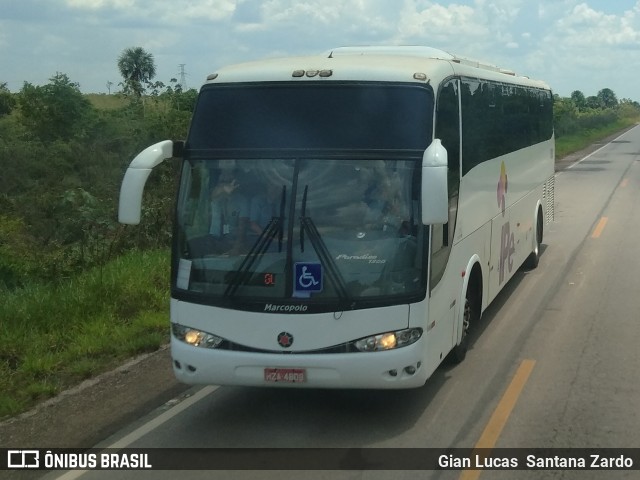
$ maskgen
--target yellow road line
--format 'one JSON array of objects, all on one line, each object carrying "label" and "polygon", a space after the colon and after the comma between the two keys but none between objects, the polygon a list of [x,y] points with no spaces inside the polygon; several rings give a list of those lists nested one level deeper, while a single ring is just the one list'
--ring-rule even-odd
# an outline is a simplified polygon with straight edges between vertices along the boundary
[{"label": "yellow road line", "polygon": [[[526,359],[522,361],[514,377],[502,397],[474,448],[475,450],[482,449],[490,450],[494,447],[505,425],[535,365],[535,360]],[[460,476],[460,480],[475,480],[481,475],[481,470],[464,470]]]},{"label": "yellow road line", "polygon": [[592,234],[592,238],[596,239],[599,238],[603,231],[608,221],[608,217],[602,217],[598,223]]}]

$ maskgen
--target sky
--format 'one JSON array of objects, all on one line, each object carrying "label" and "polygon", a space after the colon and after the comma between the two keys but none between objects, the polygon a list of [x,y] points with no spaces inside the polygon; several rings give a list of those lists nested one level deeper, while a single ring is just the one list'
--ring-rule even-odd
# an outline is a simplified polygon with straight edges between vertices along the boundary
[{"label": "sky", "polygon": [[6,83],[11,91],[19,91],[25,82],[43,86],[57,73],[64,73],[86,93],[105,93],[119,91],[122,80],[116,61],[125,48],[142,47],[154,56],[157,72],[155,80],[168,84],[172,78],[180,80],[183,64],[187,88],[199,88],[209,74],[226,65],[264,58],[322,53],[334,47],[349,45],[426,45],[463,56],[476,58],[548,83],[557,95],[568,96],[577,89],[589,97],[604,88],[611,88],[618,97],[640,101],[640,0],[468,0],[446,1],[404,0],[0,0],[0,84]]}]

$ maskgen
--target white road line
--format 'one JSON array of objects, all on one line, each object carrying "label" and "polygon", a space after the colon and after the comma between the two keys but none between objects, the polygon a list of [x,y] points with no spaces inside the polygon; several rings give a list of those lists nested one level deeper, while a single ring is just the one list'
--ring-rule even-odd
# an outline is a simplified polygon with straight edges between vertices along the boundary
[{"label": "white road line", "polygon": [[206,386],[197,392],[192,396],[181,402],[177,405],[135,430],[118,441],[106,447],[116,449],[125,448],[157,428],[169,420],[215,391],[219,386]]},{"label": "white road line", "polygon": [[[219,388],[218,386],[206,386],[197,392],[192,396],[184,400],[174,407],[166,411],[138,428],[121,439],[103,448],[112,449],[121,449],[127,447],[144,436],[148,434],[166,422],[209,395]],[[78,478],[89,470],[71,470],[58,477],[57,480],[74,480]]]},{"label": "white road line", "polygon": [[636,125],[636,126],[628,130],[622,134],[593,152],[572,164],[565,169],[557,173],[556,177],[564,171],[568,170],[579,164],[599,152],[603,149],[632,131],[639,127],[640,125]]}]

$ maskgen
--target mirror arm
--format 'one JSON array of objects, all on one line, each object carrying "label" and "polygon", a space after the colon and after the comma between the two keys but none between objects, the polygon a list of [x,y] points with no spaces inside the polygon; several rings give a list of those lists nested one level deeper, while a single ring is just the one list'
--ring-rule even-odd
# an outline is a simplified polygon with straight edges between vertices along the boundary
[{"label": "mirror arm", "polygon": [[[147,180],[153,168],[162,163],[165,159],[173,157],[176,150],[176,142],[165,140],[147,148],[137,155],[132,161],[126,171],[120,191],[118,219],[120,223],[127,224],[136,225],[140,223],[143,191]],[[181,145],[177,148],[181,150]]]}]

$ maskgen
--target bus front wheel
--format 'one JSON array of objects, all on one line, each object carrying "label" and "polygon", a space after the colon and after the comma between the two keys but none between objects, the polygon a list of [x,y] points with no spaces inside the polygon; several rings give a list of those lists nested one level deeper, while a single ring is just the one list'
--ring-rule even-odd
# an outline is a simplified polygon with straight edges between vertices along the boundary
[{"label": "bus front wheel", "polygon": [[469,344],[469,331],[471,326],[475,319],[476,306],[475,301],[475,297],[470,288],[468,288],[465,297],[464,308],[462,322],[462,337],[459,343],[455,345],[450,354],[450,358],[453,363],[460,363],[465,359]]}]

